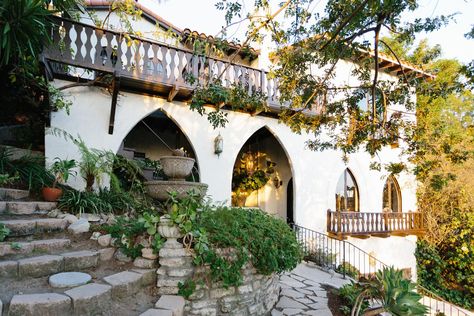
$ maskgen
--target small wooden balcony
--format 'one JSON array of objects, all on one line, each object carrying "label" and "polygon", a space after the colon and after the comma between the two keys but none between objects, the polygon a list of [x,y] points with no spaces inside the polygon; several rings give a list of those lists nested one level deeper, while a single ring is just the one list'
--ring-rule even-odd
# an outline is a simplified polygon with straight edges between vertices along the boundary
[{"label": "small wooden balcony", "polygon": [[327,228],[328,234],[343,240],[348,237],[364,238],[375,237],[405,236],[410,235],[422,235],[424,231],[423,220],[422,214],[417,212],[392,212],[388,213],[376,212],[336,212],[329,210],[327,212]]},{"label": "small wooden balcony", "polygon": [[[199,54],[185,48],[179,48],[179,43],[174,46],[159,42],[128,35],[123,33],[61,18],[54,18],[55,26],[52,30],[52,44],[43,51],[43,59],[50,77],[72,80],[92,80],[99,74],[111,74],[115,78],[120,78],[120,90],[130,90],[163,96],[170,101],[174,99],[184,101],[189,100],[195,87],[209,78],[219,78],[224,86],[229,87],[236,84],[240,84],[251,94],[257,91],[262,91],[267,97],[267,104],[270,110],[275,110],[279,109],[277,84],[275,79],[269,77],[266,71]],[[76,71],[75,67],[88,70],[93,75],[89,78],[79,77],[84,71]]]}]

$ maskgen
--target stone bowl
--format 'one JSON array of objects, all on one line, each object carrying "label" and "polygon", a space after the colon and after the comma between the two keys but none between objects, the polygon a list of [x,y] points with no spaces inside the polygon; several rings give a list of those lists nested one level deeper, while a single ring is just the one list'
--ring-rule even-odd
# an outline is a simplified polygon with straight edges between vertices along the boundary
[{"label": "stone bowl", "polygon": [[161,201],[166,201],[169,197],[169,193],[174,192],[178,192],[177,198],[184,198],[189,192],[193,191],[201,197],[204,197],[207,191],[208,185],[203,183],[193,182],[179,181],[175,181],[156,180],[145,182],[146,189],[149,196],[156,200]]},{"label": "stone bowl", "polygon": [[195,159],[186,157],[172,156],[164,156],[160,158],[160,162],[164,173],[172,180],[184,180],[191,172],[195,162]]}]

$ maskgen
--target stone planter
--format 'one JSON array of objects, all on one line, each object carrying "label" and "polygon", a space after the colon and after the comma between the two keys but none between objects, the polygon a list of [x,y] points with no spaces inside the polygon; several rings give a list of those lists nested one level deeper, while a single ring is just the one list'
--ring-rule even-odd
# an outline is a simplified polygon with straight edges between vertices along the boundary
[{"label": "stone planter", "polygon": [[153,177],[155,169],[154,168],[150,168],[146,167],[142,169],[143,175],[147,181],[151,181],[155,178]]},{"label": "stone planter", "polygon": [[193,158],[173,156],[165,156],[160,158],[160,162],[164,172],[170,179],[171,181],[175,180],[179,180],[183,181],[191,172],[194,165],[195,160]]},{"label": "stone planter", "polygon": [[203,183],[180,181],[175,181],[155,180],[145,182],[146,189],[149,196],[159,201],[166,201],[169,197],[169,193],[174,192],[178,193],[177,198],[185,198],[188,192],[193,191],[201,197],[204,197],[207,191],[208,185]]}]

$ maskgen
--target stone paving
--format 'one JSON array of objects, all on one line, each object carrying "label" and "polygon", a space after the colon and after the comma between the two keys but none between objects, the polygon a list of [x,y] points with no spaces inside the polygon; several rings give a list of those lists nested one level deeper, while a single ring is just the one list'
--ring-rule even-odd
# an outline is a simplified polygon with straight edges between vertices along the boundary
[{"label": "stone paving", "polygon": [[343,279],[341,275],[332,273],[328,273],[315,266],[310,263],[301,263],[290,273],[283,274],[280,278],[281,291],[279,300],[276,305],[271,314],[272,316],[289,315],[308,315],[331,316],[332,314],[328,306],[327,292],[322,287],[322,285],[328,285],[332,287],[338,288],[349,282],[349,279]]}]

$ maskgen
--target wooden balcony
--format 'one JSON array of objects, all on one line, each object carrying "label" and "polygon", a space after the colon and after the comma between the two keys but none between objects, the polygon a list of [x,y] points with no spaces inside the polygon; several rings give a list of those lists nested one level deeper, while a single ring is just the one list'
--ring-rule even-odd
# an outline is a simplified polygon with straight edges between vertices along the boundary
[{"label": "wooden balcony", "polygon": [[335,212],[328,210],[327,215],[327,230],[329,234],[338,238],[343,239],[349,237],[365,238],[374,237],[404,236],[411,235],[419,235],[423,234],[423,217],[421,213],[415,212],[393,212],[389,213],[375,212]]},{"label": "wooden balcony", "polygon": [[45,49],[43,53],[43,59],[50,75],[57,78],[81,80],[73,75],[75,71],[71,66],[90,70],[93,74],[104,73],[112,74],[116,78],[120,78],[120,89],[137,91],[164,96],[169,100],[189,100],[196,85],[209,78],[220,78],[224,86],[228,87],[234,84],[240,84],[251,94],[256,91],[261,91],[268,96],[268,107],[279,110],[276,80],[269,77],[267,72],[216,58],[196,54],[192,51],[145,39],[132,36],[127,37],[124,33],[99,28],[89,25],[57,17],[52,32],[53,45]]}]

